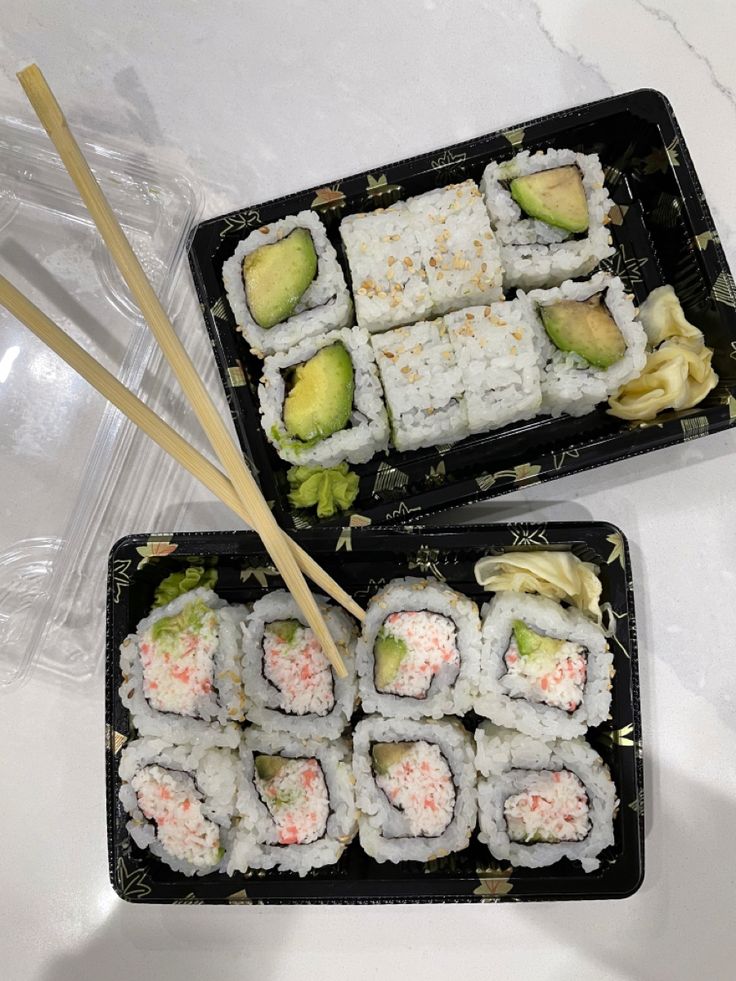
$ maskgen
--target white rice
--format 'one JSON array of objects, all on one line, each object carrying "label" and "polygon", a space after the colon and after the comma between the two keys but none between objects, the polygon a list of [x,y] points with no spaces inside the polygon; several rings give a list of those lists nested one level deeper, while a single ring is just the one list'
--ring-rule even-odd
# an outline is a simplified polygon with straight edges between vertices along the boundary
[{"label": "white rice", "polygon": [[422,257],[422,252],[411,213],[404,202],[398,202],[389,208],[347,216],[339,226],[350,268],[358,325],[371,332],[380,331],[427,317],[433,308]]},{"label": "white rice", "polygon": [[[492,230],[479,188],[473,180],[468,180],[407,199],[406,204],[412,216],[420,247],[430,293],[433,315],[438,316],[470,305],[490,303],[503,298],[500,249]],[[414,320],[424,318],[421,312]]]},{"label": "white rice", "polygon": [[440,319],[397,328],[385,333],[372,335],[371,339],[386,399],[391,426],[392,441],[397,450],[406,451],[433,445],[451,443],[467,436],[469,431],[461,371],[456,359],[444,321]]},{"label": "white rice", "polygon": [[[368,606],[362,633],[356,648],[356,664],[359,680],[359,693],[365,712],[378,712],[388,717],[420,719],[425,718],[438,719],[447,714],[461,715],[470,710],[477,690],[480,658],[480,622],[476,603],[437,580],[410,578],[393,580],[372,598]],[[379,631],[392,613],[407,610],[421,610],[438,614],[452,621],[456,629],[455,642],[460,660],[459,669],[441,670],[433,676],[425,699],[381,692],[376,689],[374,648]]]},{"label": "white rice", "polygon": [[[317,600],[331,634],[344,661],[348,674],[346,678],[337,677],[321,651],[320,656],[324,663],[329,689],[327,694],[317,677],[306,680],[299,677],[293,690],[281,690],[264,677],[264,634],[266,624],[281,620],[297,620],[312,636],[303,615],[293,598],[285,590],[268,594],[257,601],[244,627],[243,646],[243,676],[246,694],[245,714],[249,721],[270,730],[285,731],[302,738],[335,738],[344,730],[353,713],[357,696],[354,659],[352,649],[355,638],[355,629],[351,620],[344,612],[319,596]],[[297,676],[302,662],[295,650],[293,659]],[[309,695],[309,706],[304,705],[304,695]]]},{"label": "white rice", "polygon": [[576,354],[559,350],[549,338],[540,319],[537,326],[542,363],[542,382],[543,410],[556,417],[564,413],[574,416],[586,415],[599,403],[606,400],[623,385],[640,374],[646,363],[646,334],[636,317],[636,309],[620,278],[601,272],[585,282],[566,282],[557,288],[531,291],[527,297],[533,309],[566,300],[584,301],[597,293],[605,291],[604,303],[622,334],[626,343],[626,352],[620,360],[606,369],[597,368]]},{"label": "white rice", "polygon": [[[508,861],[514,866],[536,868],[548,866],[564,858],[580,862],[585,872],[592,872],[601,865],[598,856],[602,850],[614,843],[613,821],[618,805],[616,790],[607,767],[597,753],[582,738],[546,742],[484,722],[475,734],[477,747],[476,766],[482,777],[478,782],[479,837],[497,861]],[[580,841],[522,843],[510,840],[503,808],[508,798],[514,795],[527,784],[529,771],[553,771],[567,770],[576,776],[583,785],[588,797],[588,814],[590,829],[587,837]]]},{"label": "white rice", "polygon": [[[234,810],[237,781],[236,756],[228,750],[202,746],[173,745],[159,738],[142,738],[129,743],[122,751],[119,772],[122,783],[118,797],[131,819],[126,826],[131,838],[140,848],[149,850],[173,869],[188,875],[202,875],[223,868],[226,860],[219,854],[211,864],[204,864],[199,860],[195,862],[167,850],[159,836],[156,824],[148,819],[140,809],[138,796],[132,784],[151,766],[164,768],[176,782],[185,783],[192,782],[195,793],[201,797],[200,810],[205,823],[211,822],[218,827],[220,847],[226,851],[232,842],[231,821]],[[192,812],[197,811],[197,804],[193,803]],[[196,858],[196,847],[191,857]]]},{"label": "white rice", "polygon": [[[288,352],[271,355],[265,359],[259,393],[263,431],[281,458],[290,463],[332,467],[344,461],[354,464],[367,462],[375,453],[386,448],[388,443],[388,420],[384,406],[373,353],[367,332],[359,328],[346,328],[314,338],[308,338],[292,347]],[[352,411],[348,426],[311,446],[291,436],[286,430],[283,419],[283,406],[286,393],[284,370],[310,360],[320,349],[341,341],[351,357],[354,373],[354,394]]]},{"label": "white rice", "polygon": [[[570,738],[584,734],[587,728],[598,725],[608,719],[611,699],[612,655],[602,630],[579,611],[565,608],[549,598],[508,591],[496,594],[493,600],[483,610],[482,644],[479,694],[475,701],[475,711],[499,725],[516,729],[528,735],[541,739]],[[587,677],[581,703],[573,712],[522,697],[517,684],[508,680],[504,657],[512,641],[513,623],[518,618],[533,630],[544,635],[578,644],[587,650]]]},{"label": "white rice", "polygon": [[[123,682],[119,690],[122,703],[131,713],[133,724],[141,735],[161,737],[175,743],[188,743],[198,746],[216,745],[234,747],[238,745],[239,731],[235,724],[244,718],[244,700],[240,669],[240,624],[248,613],[244,606],[229,606],[211,590],[199,587],[178,597],[165,606],[155,610],[138,624],[137,631],[126,638],[120,649]],[[215,613],[216,627],[212,652],[208,657],[212,688],[208,693],[200,693],[187,700],[186,713],[177,713],[172,707],[161,711],[153,707],[146,694],[151,678],[146,678],[141,660],[141,644],[151,644],[151,629],[162,619],[175,616],[194,602],[201,602]]]},{"label": "white rice", "polygon": [[[352,317],[352,304],[343,273],[321,220],[313,211],[305,210],[294,216],[290,216],[255,230],[238,244],[233,256],[223,264],[223,280],[228,299],[238,328],[251,346],[253,353],[261,357],[278,351],[285,351],[301,340],[349,325]],[[296,228],[306,228],[311,235],[318,261],[316,276],[301,298],[293,315],[286,320],[268,329],[261,328],[252,317],[248,307],[243,277],[243,263],[246,256],[262,246],[272,244],[284,238]]]},{"label": "white rice", "polygon": [[[480,185],[493,228],[500,244],[505,286],[529,289],[554,285],[592,272],[602,260],[613,254],[612,241],[605,224],[612,202],[605,187],[602,167],[596,154],[582,154],[566,149],[551,149],[533,153],[523,151],[504,163],[492,162],[486,167]],[[506,184],[515,178],[566,165],[576,165],[580,171],[588,205],[589,227],[585,237],[577,237],[539,220],[526,217],[511,195]]]},{"label": "white rice", "polygon": [[[353,763],[356,785],[356,799],[359,811],[360,841],[363,850],[378,862],[429,861],[463,849],[467,846],[476,822],[476,795],[472,740],[458,720],[448,718],[438,722],[383,719],[372,715],[355,726]],[[451,772],[455,790],[454,813],[452,819],[442,832],[431,837],[410,835],[410,816],[390,803],[384,791],[377,784],[371,754],[373,743],[420,742],[437,746]]]},{"label": "white rice", "polygon": [[[237,828],[234,845],[226,860],[228,874],[253,868],[269,869],[276,868],[304,875],[311,869],[336,863],[356,833],[357,825],[349,747],[343,740],[337,739],[327,743],[321,740],[299,740],[285,733],[267,733],[253,726],[246,733],[241,744],[238,793],[236,802]],[[259,794],[255,781],[254,756],[262,754],[302,759],[315,759],[321,768],[329,796],[329,812],[324,836],[318,840],[302,844],[275,844],[279,839],[279,826]]]},{"label": "white rice", "polygon": [[446,315],[444,319],[461,374],[470,433],[476,433],[491,430],[515,422],[534,417],[541,410],[542,400],[539,361],[539,337],[536,315],[524,296],[515,300],[473,307]]}]

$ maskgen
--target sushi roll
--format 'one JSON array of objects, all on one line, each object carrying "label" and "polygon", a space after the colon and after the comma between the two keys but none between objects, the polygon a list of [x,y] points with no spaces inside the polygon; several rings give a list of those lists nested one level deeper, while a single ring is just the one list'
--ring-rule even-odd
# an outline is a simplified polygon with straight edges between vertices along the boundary
[{"label": "sushi roll", "polygon": [[483,432],[532,417],[541,410],[542,400],[538,346],[538,328],[535,315],[527,301],[522,297],[515,300],[474,307],[447,314],[444,319],[455,356],[461,374],[470,433]]},{"label": "sushi roll", "polygon": [[341,267],[321,221],[313,211],[303,211],[295,216],[290,216],[257,229],[239,243],[233,255],[223,264],[223,280],[228,300],[238,328],[258,356],[288,350],[299,341],[350,325],[352,315],[352,304]]},{"label": "sushi roll", "polygon": [[484,610],[479,694],[475,701],[475,711],[500,725],[516,729],[528,735],[543,739],[575,737],[608,719],[611,699],[612,654],[601,628],[575,609],[565,608],[549,598],[510,591],[498,593]]},{"label": "sushi roll", "polygon": [[369,604],[362,633],[355,651],[361,701],[365,712],[378,712],[387,717],[418,719],[428,717],[437,719],[447,714],[463,714],[471,709],[477,688],[480,652],[480,620],[476,604],[448,586],[431,579],[406,578],[392,581],[373,597]]},{"label": "sushi roll", "polygon": [[265,359],[259,394],[263,430],[281,458],[291,463],[333,467],[344,461],[355,464],[367,462],[375,453],[386,448],[388,441],[388,421],[376,370],[375,359],[365,330],[345,328],[316,338],[305,339],[287,352],[269,356]]},{"label": "sushi roll", "polygon": [[287,591],[277,591],[269,594],[256,602],[245,626],[243,642],[243,676],[246,693],[246,718],[270,730],[284,730],[296,736],[335,738],[344,730],[354,710],[356,698],[355,668],[351,650],[355,632],[352,622],[342,611],[324,600],[317,601],[349,673],[345,678],[338,678],[295,601]]},{"label": "sushi roll", "polygon": [[122,784],[118,796],[130,819],[126,826],[133,841],[142,849],[148,849],[174,870],[189,875],[203,875],[219,869],[232,838],[231,824],[237,788],[237,758],[230,750],[208,747],[176,746],[156,738],[142,738],[129,743],[122,752],[119,771]]},{"label": "sushi roll", "polygon": [[564,413],[574,416],[586,414],[629,381],[641,373],[646,363],[646,333],[636,317],[636,310],[620,279],[600,272],[586,282],[566,282],[555,289],[530,291],[528,298],[538,316],[538,336],[541,350],[543,409],[554,416]]},{"label": "sushi roll", "polygon": [[432,318],[468,305],[492,302],[503,298],[500,251],[478,187],[472,179],[400,201],[388,208],[346,217],[341,224],[341,234],[351,273],[358,324],[372,333]]},{"label": "sushi roll", "polygon": [[388,409],[392,442],[398,451],[408,451],[427,446],[456,442],[468,435],[469,429],[462,374],[444,321],[440,319],[397,328],[382,334],[373,334],[371,339]]},{"label": "sushi roll", "polygon": [[398,202],[389,208],[348,216],[341,221],[340,230],[351,274],[356,316],[359,325],[370,332],[377,332],[426,318],[431,315],[432,303],[420,246],[410,212],[405,202]]},{"label": "sushi roll", "polygon": [[585,872],[595,871],[600,865],[600,852],[614,844],[613,822],[618,806],[615,787],[608,768],[600,757],[584,739],[543,741],[485,722],[475,733],[477,746],[476,766],[482,777],[478,782],[479,837],[497,861],[507,861],[518,867],[539,868],[551,865],[563,858],[580,862]]},{"label": "sushi roll", "polygon": [[355,726],[353,765],[356,784],[356,799],[359,811],[360,843],[364,851],[378,862],[429,861],[465,849],[476,823],[476,797],[473,741],[457,720],[430,722],[384,719],[373,715]]},{"label": "sushi roll", "polygon": [[172,742],[237,747],[239,738],[237,723],[244,719],[244,700],[240,667],[240,625],[248,612],[244,606],[229,606],[208,588],[198,588],[182,595],[152,613],[139,623],[135,634],[129,635],[121,646],[121,667],[123,682],[119,690],[122,703],[130,711],[133,723],[141,735],[162,737]]},{"label": "sushi roll", "polygon": [[551,149],[533,154],[525,150],[504,163],[492,162],[486,167],[480,185],[493,228],[500,244],[505,287],[533,288],[555,286],[565,280],[589,274],[606,258],[614,252],[606,225],[612,202],[605,187],[603,171],[597,154],[581,154],[568,149]]},{"label": "sushi roll", "polygon": [[478,185],[472,179],[446,186],[408,199],[406,205],[412,216],[427,279],[434,317],[468,306],[486,304],[503,299],[502,281],[503,273],[499,246],[491,227]]},{"label": "sushi roll", "polygon": [[276,868],[305,875],[309,870],[336,863],[358,830],[348,744],[339,738],[328,743],[320,740],[298,740],[287,734],[267,733],[254,726],[245,733],[240,752],[239,785],[236,806],[238,821],[236,839],[227,864],[228,874],[250,868],[265,869]]}]

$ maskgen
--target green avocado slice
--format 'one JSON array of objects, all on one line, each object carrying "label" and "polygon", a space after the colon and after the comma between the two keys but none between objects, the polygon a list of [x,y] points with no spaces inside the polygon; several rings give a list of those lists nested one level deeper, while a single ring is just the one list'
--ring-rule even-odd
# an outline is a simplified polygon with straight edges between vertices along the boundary
[{"label": "green avocado slice", "polygon": [[265,632],[276,637],[288,645],[292,643],[301,624],[296,620],[292,619],[290,620],[273,621],[265,624]]},{"label": "green avocado slice", "polygon": [[375,674],[375,685],[378,690],[385,689],[395,678],[398,673],[401,662],[408,652],[407,646],[404,640],[395,637],[382,630],[378,633],[374,646]]},{"label": "green avocado slice", "polygon": [[283,410],[284,426],[290,435],[305,442],[326,438],[346,427],[351,415],[354,391],[354,371],[351,357],[344,345],[339,341],[321,349],[311,359],[294,367],[290,381],[291,387],[284,401]]},{"label": "green avocado slice", "polygon": [[255,322],[263,329],[269,329],[291,316],[303,294],[315,277],[317,270],[317,257],[311,234],[304,228],[296,228],[281,240],[261,247],[246,255],[243,264],[243,277],[248,307]]},{"label": "green avocado slice", "polygon": [[555,657],[566,641],[541,635],[533,630],[521,620],[514,620],[513,625],[513,632],[519,655],[523,657],[549,657]]},{"label": "green avocado slice", "polygon": [[621,360],[627,349],[624,337],[602,300],[602,293],[597,293],[585,301],[566,300],[540,307],[540,313],[547,334],[558,349],[575,353],[595,367],[606,369]]},{"label": "green avocado slice", "polygon": [[392,766],[404,759],[413,748],[415,744],[411,742],[396,742],[394,743],[375,743],[371,751],[373,760],[374,768],[377,774],[381,775],[385,775]]},{"label": "green avocado slice", "polygon": [[273,780],[281,771],[288,761],[285,758],[277,756],[259,755],[254,758],[254,765],[259,778],[265,782]]},{"label": "green avocado slice", "polygon": [[588,204],[579,169],[574,164],[542,171],[513,179],[510,183],[510,192],[513,199],[526,214],[553,226],[572,233],[581,233],[587,230],[589,226]]}]

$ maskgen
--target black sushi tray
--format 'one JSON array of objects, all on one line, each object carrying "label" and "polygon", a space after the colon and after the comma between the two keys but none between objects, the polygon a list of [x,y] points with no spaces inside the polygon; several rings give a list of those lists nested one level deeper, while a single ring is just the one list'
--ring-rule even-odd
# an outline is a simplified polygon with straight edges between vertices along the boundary
[{"label": "black sushi tray", "polygon": [[489,161],[505,159],[520,151],[558,147],[599,154],[614,203],[609,226],[617,253],[600,265],[620,277],[639,303],[655,287],[669,282],[675,289],[689,319],[703,331],[707,344],[714,349],[713,364],[721,383],[698,407],[660,414],[652,423],[626,423],[605,415],[605,405],[581,418],[539,418],[455,443],[407,453],[379,453],[368,463],[353,468],[359,476],[359,491],[350,513],[318,523],[361,525],[407,521],[418,515],[493,496],[726,429],[736,423],[736,300],[733,280],[689,152],[669,102],[658,91],[643,89],[549,115],[491,134],[368,171],[203,222],[195,230],[188,245],[191,270],[240,443],[281,525],[300,529],[317,523],[314,512],[292,507],[288,500],[287,463],[282,462],[266,439],[259,423],[257,388],[262,366],[237,330],[222,286],[222,266],[242,238],[259,226],[312,207],[321,216],[350,284],[338,229],[341,219],[349,214],[387,206],[399,199],[467,178],[478,180]]},{"label": "black sushi tray", "polygon": [[[151,608],[155,587],[163,578],[198,559],[217,569],[216,592],[228,601],[250,602],[283,585],[255,533],[225,532],[131,535],[117,542],[110,553],[108,575],[106,665],[106,764],[109,871],[114,890],[125,900],[138,903],[199,904],[480,902],[623,898],[638,890],[644,874],[644,795],[636,629],[629,552],[625,536],[610,523],[588,522],[445,527],[414,526],[321,528],[298,532],[294,537],[363,605],[390,579],[406,575],[434,577],[482,603],[489,598],[473,577],[474,564],[481,556],[513,550],[570,550],[581,559],[598,565],[603,586],[602,607],[615,667],[610,721],[587,732],[587,739],[609,766],[620,801],[614,824],[615,842],[601,854],[601,868],[590,874],[566,859],[540,870],[517,868],[495,860],[474,833],[468,848],[429,863],[380,864],[367,857],[354,840],[336,865],[309,872],[303,879],[292,873],[256,870],[232,876],[216,873],[191,878],[175,872],[132,842],[126,830],[126,815],[118,800],[120,751],[135,734],[117,692],[120,686],[119,645]],[[480,720],[471,713],[464,723],[471,733]]]}]

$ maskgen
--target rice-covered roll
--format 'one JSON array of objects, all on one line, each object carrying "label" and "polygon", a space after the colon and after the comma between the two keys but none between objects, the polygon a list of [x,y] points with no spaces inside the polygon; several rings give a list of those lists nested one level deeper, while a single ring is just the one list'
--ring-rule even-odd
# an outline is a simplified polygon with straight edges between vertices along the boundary
[{"label": "rice-covered roll", "polygon": [[[446,186],[408,199],[406,204],[413,218],[429,289],[433,314],[437,316],[469,305],[486,304],[503,299],[501,257],[498,243],[493,233],[478,185],[472,179]],[[424,319],[421,312],[413,320]]]},{"label": "rice-covered roll", "polygon": [[497,723],[542,739],[569,738],[584,734],[587,729],[608,719],[611,699],[612,655],[602,629],[578,610],[564,607],[549,598],[510,591],[498,593],[483,611],[482,646],[479,694],[475,701],[475,712]]},{"label": "rice-covered roll", "polygon": [[258,356],[287,350],[301,340],[349,325],[352,317],[352,304],[343,273],[321,220],[313,211],[306,210],[255,230],[238,244],[234,253],[223,265],[223,280],[228,300],[238,328]]},{"label": "rice-covered roll", "polygon": [[388,423],[373,353],[366,330],[345,328],[316,338],[306,339],[286,352],[272,355],[265,359],[259,394],[263,430],[281,458],[291,463],[333,467],[344,461],[354,464],[365,463],[377,452],[386,448],[388,441]]},{"label": "rice-covered roll", "polygon": [[372,336],[371,340],[387,403],[393,445],[400,451],[410,451],[421,447],[454,442],[468,436],[469,430],[462,375],[444,321],[440,320],[420,323]]},{"label": "rice-covered roll", "polygon": [[304,875],[311,869],[336,863],[358,830],[349,747],[343,740],[299,740],[285,733],[267,733],[254,726],[245,733],[240,752],[239,787],[236,804],[238,820],[235,843],[227,861],[227,872],[244,871],[249,867],[266,869],[275,868]]},{"label": "rice-covered roll", "polygon": [[613,820],[618,807],[615,787],[608,768],[600,757],[583,738],[547,742],[485,722],[475,733],[477,747],[476,766],[482,777],[478,782],[479,837],[497,861],[508,861],[514,866],[537,868],[551,865],[563,858],[580,862],[585,872],[597,870],[601,851],[614,843]]},{"label": "rice-covered roll", "polygon": [[543,410],[555,416],[565,413],[575,416],[586,414],[642,371],[646,363],[646,333],[636,317],[636,310],[620,279],[601,272],[585,282],[566,282],[555,289],[530,291],[528,298],[538,316],[538,334],[541,351]]},{"label": "rice-covered roll", "polygon": [[568,279],[588,274],[614,252],[606,225],[612,202],[604,185],[604,174],[597,154],[579,154],[570,149],[551,149],[532,154],[525,150],[504,163],[492,162],[486,167],[480,184],[492,225],[500,245],[505,287],[533,288],[554,286]]},{"label": "rice-covered roll", "polygon": [[243,673],[246,695],[246,719],[270,730],[283,730],[304,738],[311,737],[335,738],[344,730],[354,710],[356,698],[355,666],[351,648],[355,638],[354,624],[343,611],[319,597],[318,604],[347,669],[347,678],[338,678],[293,597],[286,590],[268,594],[256,602],[245,626],[243,642]]},{"label": "rice-covered roll", "polygon": [[461,374],[470,433],[486,431],[535,416],[540,410],[542,404],[536,318],[527,301],[522,297],[515,300],[474,307],[447,314],[444,319]]},{"label": "rice-covered roll", "polygon": [[405,202],[398,202],[389,208],[347,216],[341,223],[340,230],[351,274],[357,322],[364,329],[375,332],[423,319],[431,314],[432,302],[421,250],[412,215]]},{"label": "rice-covered roll", "polygon": [[141,738],[130,743],[122,750],[119,772],[122,783],[118,796],[130,819],[126,827],[135,844],[150,851],[173,869],[188,875],[203,875],[219,869],[232,838],[231,824],[237,788],[237,757],[230,750],[203,746],[175,746],[159,738]]},{"label": "rice-covered roll", "polygon": [[388,719],[372,716],[355,725],[353,761],[360,830],[360,844],[364,851],[378,862],[428,861],[465,849],[476,823],[476,797],[473,741],[458,720],[446,719],[439,722]]},{"label": "rice-covered roll", "polygon": [[245,606],[229,606],[210,589],[198,588],[182,595],[152,613],[138,624],[136,633],[129,635],[121,646],[121,668],[123,679],[119,692],[122,703],[131,713],[133,723],[141,735],[156,736],[175,742],[236,747],[240,737],[236,723],[244,720],[244,700],[240,663],[241,624],[248,612]]},{"label": "rice-covered roll", "polygon": [[362,633],[356,648],[356,665],[359,677],[359,693],[364,710],[390,717],[417,719],[427,717],[438,719],[447,714],[461,715],[470,710],[477,690],[480,653],[480,622],[477,604],[446,585],[435,580],[410,578],[391,581],[373,597],[368,606]]}]

